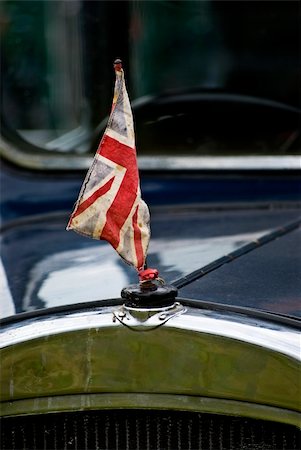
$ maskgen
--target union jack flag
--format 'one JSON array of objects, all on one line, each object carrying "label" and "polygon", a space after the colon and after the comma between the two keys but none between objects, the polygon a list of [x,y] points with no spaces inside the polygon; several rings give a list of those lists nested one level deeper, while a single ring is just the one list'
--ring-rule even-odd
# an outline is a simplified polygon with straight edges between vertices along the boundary
[{"label": "union jack flag", "polygon": [[144,268],[145,260],[150,237],[149,212],[147,205],[141,198],[139,177],[137,164],[133,118],[128,95],[125,87],[124,74],[121,62],[114,63],[116,77],[113,102],[112,108],[107,127],[83,184],[73,212],[67,226],[67,230],[71,229],[87,237],[108,241],[124,260],[140,271]]}]

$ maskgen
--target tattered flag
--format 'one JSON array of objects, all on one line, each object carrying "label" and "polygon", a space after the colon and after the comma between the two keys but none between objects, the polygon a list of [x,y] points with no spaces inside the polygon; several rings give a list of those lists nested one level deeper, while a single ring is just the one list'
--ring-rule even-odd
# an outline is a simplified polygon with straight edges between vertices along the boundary
[{"label": "tattered flag", "polygon": [[132,112],[125,84],[124,75],[120,60],[116,60],[114,64],[116,78],[113,103],[107,127],[94,158],[93,162],[86,176],[73,212],[67,226],[67,230],[73,230],[88,237],[108,241],[118,253],[127,263],[132,265],[139,271],[143,270],[150,237],[149,216],[148,207],[141,197],[135,143],[135,139]]}]

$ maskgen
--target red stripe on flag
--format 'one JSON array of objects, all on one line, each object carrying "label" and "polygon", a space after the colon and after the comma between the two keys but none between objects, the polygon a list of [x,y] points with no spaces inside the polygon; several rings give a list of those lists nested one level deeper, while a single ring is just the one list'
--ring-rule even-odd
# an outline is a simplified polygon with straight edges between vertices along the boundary
[{"label": "red stripe on flag", "polygon": [[143,269],[144,261],[144,254],[142,244],[141,230],[137,222],[138,216],[138,211],[139,205],[138,205],[134,214],[132,221],[134,232],[134,242],[137,260],[137,266],[138,270],[139,270]]},{"label": "red stripe on flag", "polygon": [[115,177],[112,177],[107,183],[96,190],[93,194],[80,204],[72,216],[71,220],[82,213],[83,212],[95,202],[96,200],[107,192],[108,192],[111,187],[112,184]]},{"label": "red stripe on flag", "polygon": [[136,152],[135,148],[133,148],[107,135],[106,134],[103,138],[97,151],[99,154],[121,166],[125,167],[133,172],[137,173],[137,182],[138,180],[138,171],[136,157]]},{"label": "red stripe on flag", "polygon": [[139,181],[138,171],[136,163],[136,154],[135,149],[131,148],[108,136],[105,136],[98,151],[101,155],[111,160],[126,169],[126,173],[124,177],[117,193],[107,213],[107,218],[106,223],[102,231],[100,238],[109,241],[115,249],[118,247],[120,240],[120,232],[132,209],[134,203],[137,197],[137,189]]}]

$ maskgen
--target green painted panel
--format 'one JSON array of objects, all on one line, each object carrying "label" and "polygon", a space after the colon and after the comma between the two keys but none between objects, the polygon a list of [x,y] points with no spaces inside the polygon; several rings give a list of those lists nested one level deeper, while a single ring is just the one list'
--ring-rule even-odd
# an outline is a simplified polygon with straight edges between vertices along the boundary
[{"label": "green painted panel", "polygon": [[292,358],[266,349],[231,339],[189,331],[163,327],[150,332],[134,332],[124,327],[100,328],[55,335],[16,345],[1,351],[1,401],[12,401],[26,398],[91,393],[139,393],[172,394],[221,398],[262,404],[295,410],[300,410],[300,364]]}]

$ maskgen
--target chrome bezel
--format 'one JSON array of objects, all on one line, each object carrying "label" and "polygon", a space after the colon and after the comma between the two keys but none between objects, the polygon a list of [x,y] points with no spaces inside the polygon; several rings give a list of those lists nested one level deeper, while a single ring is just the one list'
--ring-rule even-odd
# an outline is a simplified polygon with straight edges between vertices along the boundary
[{"label": "chrome bezel", "polygon": [[[53,313],[48,316],[35,317],[4,325],[0,331],[2,367],[2,395],[1,414],[5,416],[25,414],[39,414],[62,411],[123,408],[146,409],[171,409],[245,416],[288,423],[299,426],[301,422],[297,404],[298,393],[291,395],[292,383],[295,383],[294,390],[298,391],[298,385],[294,381],[300,369],[300,334],[298,328],[233,312],[194,308],[189,306],[163,309],[144,313],[143,319],[134,317],[130,328],[115,317],[122,308],[116,309],[116,305],[80,310],[76,312]],[[154,321],[160,321],[158,315],[170,313],[170,318],[154,328]]]}]

